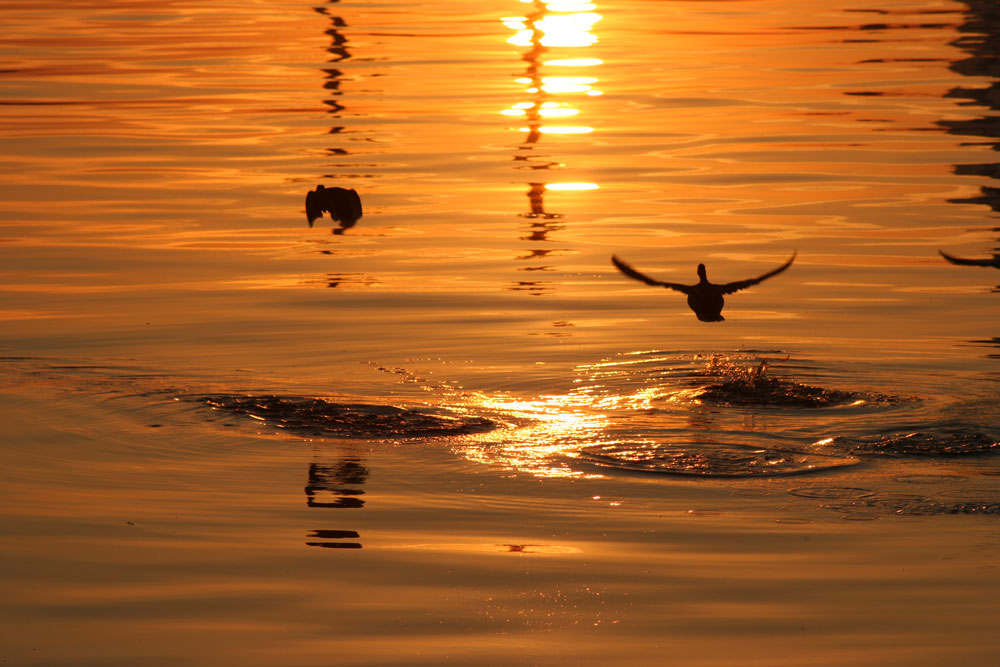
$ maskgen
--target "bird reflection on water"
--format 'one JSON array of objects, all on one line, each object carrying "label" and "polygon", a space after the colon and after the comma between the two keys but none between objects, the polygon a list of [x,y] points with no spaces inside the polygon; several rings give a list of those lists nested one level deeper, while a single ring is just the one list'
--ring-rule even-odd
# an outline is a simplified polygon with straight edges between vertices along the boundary
[{"label": "bird reflection on water", "polygon": [[307,193],[305,200],[305,207],[309,226],[312,227],[315,220],[322,218],[324,213],[329,213],[331,218],[340,224],[340,228],[334,228],[333,233],[340,234],[353,227],[363,214],[360,197],[355,190],[337,187],[326,188],[323,184],[318,184],[316,189]]},{"label": "bird reflection on water", "polygon": [[[939,250],[942,257],[950,263],[955,265],[991,268],[1000,268],[1000,253],[994,253],[991,258],[974,259],[962,258],[951,255]],[[1000,292],[1000,284],[992,289],[993,292]]]},{"label": "bird reflection on water", "polygon": [[976,259],[972,259],[962,258],[948,254],[939,250],[939,253],[949,262],[956,265],[986,267],[1000,268],[1000,254],[993,254],[992,258]]},{"label": "bird reflection on water", "polygon": [[697,270],[700,281],[693,285],[688,285],[657,280],[638,271],[616,256],[612,256],[612,262],[625,276],[652,286],[660,286],[680,292],[687,295],[687,303],[700,321],[709,322],[725,321],[721,313],[724,304],[724,296],[760,283],[764,280],[779,274],[791,266],[797,254],[796,252],[785,264],[769,272],[755,278],[721,284],[715,284],[708,281],[705,265],[699,263]]},{"label": "bird reflection on water", "polygon": [[[358,458],[345,458],[333,463],[310,463],[308,474],[308,482],[304,489],[308,507],[330,509],[358,509],[364,507],[365,501],[359,497],[365,494],[363,489],[358,488],[368,480],[368,470]],[[312,531],[308,536],[307,546],[325,548],[348,549],[359,549],[363,546],[360,542],[348,541],[360,538],[359,532],[348,530],[337,530],[321,529]]]}]

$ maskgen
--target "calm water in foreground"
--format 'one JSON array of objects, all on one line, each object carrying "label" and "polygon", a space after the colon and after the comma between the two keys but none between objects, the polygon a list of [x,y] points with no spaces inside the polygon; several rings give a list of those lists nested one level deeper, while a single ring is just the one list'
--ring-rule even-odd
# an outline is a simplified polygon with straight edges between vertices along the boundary
[{"label": "calm water in foreground", "polygon": [[[1000,587],[1000,271],[947,263],[937,252],[985,260],[998,251],[999,10],[995,2],[792,0],[427,3],[277,0],[72,0],[60,5],[0,0],[0,456],[2,497],[0,663],[49,666],[494,664],[883,665],[997,664]],[[699,261],[717,283],[761,275],[798,252],[789,271],[728,298],[724,323],[699,323],[679,294],[629,281],[609,263],[613,253],[661,280],[693,283]],[[318,184],[358,190],[366,213],[355,225],[305,220],[304,195]]]}]

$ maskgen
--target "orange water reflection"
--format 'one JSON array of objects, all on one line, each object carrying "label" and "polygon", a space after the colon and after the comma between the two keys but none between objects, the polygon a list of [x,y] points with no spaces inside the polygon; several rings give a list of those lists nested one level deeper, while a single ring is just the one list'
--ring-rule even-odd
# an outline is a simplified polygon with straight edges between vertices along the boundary
[{"label": "orange water reflection", "polygon": [[[507,17],[503,19],[505,25],[517,31],[507,42],[528,48],[521,57],[528,65],[524,75],[516,79],[517,83],[525,85],[524,91],[531,99],[518,101],[502,111],[503,115],[524,118],[528,126],[516,128],[528,134],[525,144],[536,144],[540,134],[581,134],[593,132],[595,128],[585,125],[562,125],[549,123],[545,119],[576,117],[580,112],[576,105],[579,94],[598,96],[602,92],[593,86],[600,80],[596,76],[570,75],[577,69],[598,66],[604,62],[597,58],[543,58],[554,49],[575,49],[591,46],[598,41],[593,31],[594,25],[603,18],[598,14],[578,9],[596,7],[590,3],[546,2],[533,0],[533,11],[525,17]],[[559,75],[549,75],[547,68],[560,69]],[[562,68],[572,68],[563,73]],[[567,97],[550,98],[563,95]]]},{"label": "orange water reflection", "polygon": [[[596,445],[622,444],[622,434],[613,432],[625,420],[665,405],[697,407],[701,390],[663,382],[633,384],[628,361],[578,365],[576,370],[580,375],[571,391],[528,398],[504,394],[489,394],[478,392],[461,392],[450,397],[471,415],[493,415],[495,420],[504,423],[507,427],[469,437],[459,449],[462,455],[471,460],[541,477],[586,478],[604,476],[583,470],[575,461],[584,448]],[[639,447],[652,445],[655,441],[630,434],[627,442]],[[671,421],[667,415],[660,415],[661,421]]]},{"label": "orange water reflection", "polygon": [[589,476],[569,465],[567,458],[574,456],[582,446],[595,440],[610,423],[606,416],[587,409],[587,404],[570,395],[541,396],[535,399],[519,399],[511,396],[478,394],[468,398],[470,407],[499,413],[527,425],[514,431],[500,429],[476,438],[474,444],[463,449],[462,454],[474,461],[502,466],[516,471],[525,472],[541,477],[578,477]]},{"label": "orange water reflection", "polygon": [[[580,2],[546,2],[542,0],[521,0],[532,7],[526,15],[502,18],[505,26],[515,31],[507,43],[527,48],[520,58],[528,64],[522,76],[515,79],[526,96],[500,112],[504,116],[522,120],[523,124],[510,127],[523,135],[514,157],[518,170],[547,171],[564,167],[561,163],[537,152],[541,137],[550,135],[571,137],[593,133],[593,126],[575,122],[581,114],[580,100],[602,94],[595,86],[599,80],[590,69],[603,63],[597,57],[582,57],[579,50],[599,42],[593,28],[603,17],[593,11],[597,5]],[[534,244],[550,242],[549,234],[563,228],[553,221],[564,216],[546,210],[544,196],[547,191],[581,191],[597,189],[598,184],[587,182],[553,182],[548,177],[528,183],[529,212],[520,215],[531,220],[529,234],[520,238]],[[519,281],[509,289],[522,290],[535,295],[544,293],[548,287],[540,281]],[[531,251],[517,259],[534,260],[548,257],[553,249],[534,245]],[[545,263],[524,267],[523,271],[547,271],[553,268]]]}]

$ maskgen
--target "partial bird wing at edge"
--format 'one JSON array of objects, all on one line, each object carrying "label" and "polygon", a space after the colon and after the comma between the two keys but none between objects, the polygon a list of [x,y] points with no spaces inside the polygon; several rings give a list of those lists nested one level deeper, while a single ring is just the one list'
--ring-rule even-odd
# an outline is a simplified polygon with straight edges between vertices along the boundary
[{"label": "partial bird wing at edge", "polygon": [[721,290],[723,294],[728,294],[750,287],[759,283],[784,271],[791,266],[797,255],[797,250],[786,263],[779,267],[769,272],[755,278],[728,283],[720,286]]},{"label": "partial bird wing at edge", "polygon": [[950,263],[958,265],[990,267],[996,267],[1000,266],[997,259],[969,259],[956,257],[939,250],[939,254]]},{"label": "partial bird wing at edge", "polygon": [[628,277],[652,286],[660,286],[678,291],[686,294],[689,290],[689,286],[681,284],[667,282],[654,279],[638,271],[624,261],[613,255],[612,262],[618,270]]}]

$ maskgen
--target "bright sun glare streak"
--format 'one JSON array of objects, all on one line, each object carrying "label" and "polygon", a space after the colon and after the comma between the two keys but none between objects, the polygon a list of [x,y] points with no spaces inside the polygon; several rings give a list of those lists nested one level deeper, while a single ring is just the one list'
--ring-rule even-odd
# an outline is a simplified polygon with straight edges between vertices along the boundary
[{"label": "bright sun glare streak", "polygon": [[[615,362],[584,364],[576,367],[581,376],[576,387],[564,394],[553,394],[527,399],[504,394],[489,395],[478,392],[462,392],[459,400],[471,415],[487,415],[505,426],[490,432],[468,436],[461,447],[462,454],[471,460],[491,465],[501,465],[510,469],[541,477],[566,477],[599,476],[586,473],[574,463],[584,449],[595,445],[614,443],[611,425],[629,418],[621,412],[647,412],[678,401],[693,404],[699,403],[697,395],[703,388],[677,390],[677,386],[658,382],[636,387],[628,380],[635,375],[631,368],[634,361],[620,359]],[[629,442],[637,447],[635,456],[649,455],[654,442],[630,438]],[[595,184],[583,183],[548,184],[545,189],[597,188]],[[653,358],[670,361],[671,357]]]},{"label": "bright sun glare streak", "polygon": [[[552,103],[544,103],[537,111],[538,115],[543,118],[564,117],[576,116],[580,111],[574,108],[557,106]],[[529,109],[534,109],[537,105],[534,103],[521,103],[513,105],[510,109],[503,110],[499,113],[509,116],[526,116]]]},{"label": "bright sun glare streak", "polygon": [[[547,47],[578,47],[591,46],[597,42],[597,37],[592,31],[594,25],[602,19],[601,15],[588,10],[594,9],[595,5],[588,3],[551,3],[546,7],[549,11],[572,12],[562,15],[547,15],[530,23],[527,17],[506,17],[501,19],[505,26],[517,32],[507,41],[513,45],[528,47],[534,45],[536,40],[539,45]],[[560,9],[552,9],[554,4]]]},{"label": "bright sun glare streak", "polygon": [[574,456],[582,447],[593,443],[595,439],[608,425],[608,418],[589,410],[589,403],[582,403],[571,395],[551,395],[532,400],[525,400],[507,396],[490,396],[479,394],[471,398],[478,411],[485,410],[502,414],[505,419],[525,422],[525,426],[513,430],[501,429],[477,436],[471,446],[464,448],[465,457],[485,463],[497,464],[542,477],[574,477],[593,476],[571,468],[565,460]]},{"label": "bright sun glare streak", "polygon": [[534,23],[534,28],[542,32],[541,45],[549,47],[575,47],[590,46],[597,42],[597,37],[591,31],[593,25],[601,19],[600,15],[592,13],[582,13],[563,16],[548,16]]},{"label": "bright sun glare streak", "polygon": [[[507,42],[527,49],[521,56],[530,66],[514,81],[525,86],[523,90],[534,101],[520,101],[499,112],[505,116],[522,120],[511,128],[528,135],[525,145],[534,145],[542,135],[583,135],[595,132],[594,128],[583,124],[565,125],[550,124],[557,119],[575,119],[582,112],[570,101],[555,102],[556,95],[568,100],[575,96],[597,96],[603,94],[593,86],[600,80],[594,76],[574,76],[573,68],[590,68],[603,63],[600,58],[578,57],[580,47],[590,47],[599,41],[592,28],[603,18],[595,11],[596,3],[572,0],[525,0],[534,9],[523,16],[508,16],[501,19],[505,26],[514,32]],[[598,185],[591,183],[552,184],[544,189],[571,191],[597,189]],[[536,190],[532,190],[536,198],[532,203],[533,215],[545,208]],[[551,64],[561,76],[550,75],[541,66]],[[543,54],[552,59],[544,61],[539,58]]]}]

